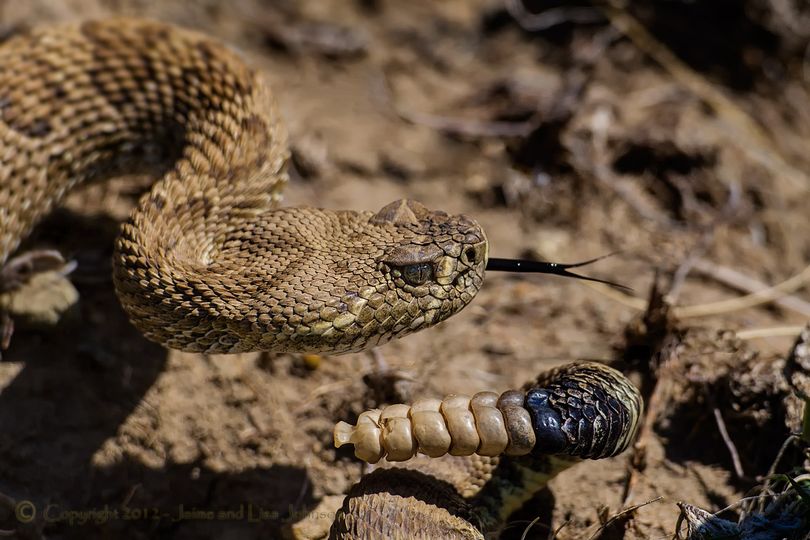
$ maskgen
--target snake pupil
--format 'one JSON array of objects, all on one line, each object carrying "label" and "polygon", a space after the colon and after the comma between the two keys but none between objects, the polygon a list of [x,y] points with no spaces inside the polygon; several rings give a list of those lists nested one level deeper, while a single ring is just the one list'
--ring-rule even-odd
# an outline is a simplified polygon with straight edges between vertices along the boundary
[{"label": "snake pupil", "polygon": [[402,267],[401,272],[404,279],[408,284],[415,286],[422,285],[432,278],[433,272],[432,265],[428,263],[420,263],[416,264],[408,265]]}]

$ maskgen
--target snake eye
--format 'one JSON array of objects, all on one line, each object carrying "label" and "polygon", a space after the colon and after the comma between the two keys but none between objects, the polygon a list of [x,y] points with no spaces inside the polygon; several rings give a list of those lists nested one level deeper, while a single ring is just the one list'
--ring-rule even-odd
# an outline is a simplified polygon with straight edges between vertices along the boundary
[{"label": "snake eye", "polygon": [[433,266],[429,263],[419,263],[415,264],[407,265],[401,268],[401,272],[404,279],[407,283],[413,286],[418,286],[424,284],[433,277]]}]

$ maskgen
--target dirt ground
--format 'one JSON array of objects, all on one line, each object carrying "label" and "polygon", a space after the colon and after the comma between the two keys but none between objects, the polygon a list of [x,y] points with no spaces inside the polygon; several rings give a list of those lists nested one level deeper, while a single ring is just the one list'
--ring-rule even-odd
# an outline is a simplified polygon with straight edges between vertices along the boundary
[{"label": "dirt ground", "polygon": [[[202,0],[194,2],[146,0],[0,0],[0,39],[37,24],[121,14],[145,16],[192,27],[232,44],[271,80],[291,132],[294,171],[284,204],[374,210],[397,198],[416,198],[429,207],[472,216],[485,227],[494,257],[529,256],[568,263],[619,250],[587,272],[633,287],[632,297],[556,277],[488,274],[482,292],[465,311],[434,328],[366,353],[323,358],[288,355],[201,356],[167,351],[145,340],[127,321],[112,288],[109,263],[116,230],[149,182],[133,176],[83,188],[37,230],[29,245],[55,247],[79,264],[71,279],[80,293],[78,308],[53,328],[20,328],[0,363],[0,528],[26,538],[277,538],[326,500],[337,500],[364,472],[350,452],[332,448],[331,426],[376,405],[423,396],[517,387],[541,370],[576,358],[610,362],[628,372],[646,393],[648,417],[637,449],[606,461],[581,463],[563,474],[512,518],[502,536],[518,539],[530,521],[539,516],[527,537],[569,539],[671,539],[682,500],[714,512],[739,500],[756,486],[799,419],[781,370],[798,327],[810,319],[810,173],[810,7],[802,0],[640,1],[625,9],[580,2],[464,0],[394,2],[390,0]],[[795,286],[778,302],[739,302],[746,294],[795,277]],[[8,508],[30,500],[39,518],[22,527]],[[799,451],[788,451],[775,468],[780,473],[803,463]],[[653,283],[675,308],[647,307]],[[234,510],[231,519],[210,519],[194,511]],[[87,523],[71,510],[98,510]],[[739,455],[736,472],[730,447]]]}]

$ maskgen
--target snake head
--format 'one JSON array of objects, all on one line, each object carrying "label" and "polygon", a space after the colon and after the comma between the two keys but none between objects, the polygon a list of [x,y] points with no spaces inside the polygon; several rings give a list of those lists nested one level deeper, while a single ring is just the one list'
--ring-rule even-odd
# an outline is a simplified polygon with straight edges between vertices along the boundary
[{"label": "snake head", "polygon": [[402,199],[389,204],[369,218],[369,224],[390,239],[377,260],[377,291],[385,300],[376,319],[380,326],[379,331],[384,341],[431,326],[458,312],[472,300],[482,285],[488,254],[487,239],[482,229],[474,220],[462,215],[450,215],[441,211],[433,211],[414,200]]},{"label": "snake head", "polygon": [[[337,211],[309,208],[282,208],[267,213],[248,231],[236,231],[224,241],[223,255],[241,261],[229,267],[236,268],[243,285],[231,289],[241,296],[225,299],[217,304],[217,309],[234,311],[233,319],[244,318],[259,342],[255,348],[276,351],[314,352],[336,354],[359,351],[434,325],[459,311],[473,299],[482,285],[488,255],[486,237],[476,222],[464,216],[429,210],[414,200],[392,202],[375,214],[371,212]],[[226,271],[212,263],[206,270],[219,276],[227,275]],[[246,315],[236,310],[241,306],[254,306]],[[228,336],[205,337],[211,339],[232,339]],[[227,350],[239,350],[241,342]],[[243,260],[254,261],[246,266]],[[242,330],[240,336],[250,333]]]},{"label": "snake head", "polygon": [[303,288],[323,296],[324,302],[317,302],[316,320],[303,312],[299,320],[307,328],[293,332],[291,349],[335,353],[356,352],[431,326],[458,312],[472,300],[482,285],[488,255],[486,237],[477,222],[461,215],[452,216],[440,211],[432,211],[413,200],[398,200],[376,212],[320,212],[332,225],[318,227],[310,217],[312,230],[329,230],[328,236],[314,242],[315,232],[295,244],[307,244],[306,264],[296,265],[306,270],[296,277],[288,270],[286,278],[310,285]]}]

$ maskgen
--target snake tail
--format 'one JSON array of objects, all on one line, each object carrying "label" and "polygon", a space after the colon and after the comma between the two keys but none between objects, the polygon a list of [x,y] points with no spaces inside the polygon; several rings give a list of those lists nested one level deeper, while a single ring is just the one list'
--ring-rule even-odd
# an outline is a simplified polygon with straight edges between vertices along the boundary
[{"label": "snake tail", "polygon": [[595,459],[616,455],[626,449],[636,432],[641,409],[641,399],[635,387],[617,371],[598,364],[572,364],[558,369],[541,386],[537,381],[524,390],[509,390],[499,395],[493,392],[480,392],[473,395],[450,395],[442,399],[421,399],[410,405],[396,404],[362,413],[354,426],[344,422],[337,423],[334,430],[335,445],[354,444],[356,457],[373,464],[384,458],[390,462],[405,461],[421,453],[433,458],[447,454],[455,456],[521,456],[529,454],[563,454],[576,457]]},{"label": "snake tail", "polygon": [[331,530],[332,538],[481,538],[501,528],[511,514],[548,484],[549,479],[582,459],[598,459],[617,455],[628,448],[635,438],[644,409],[640,393],[630,381],[616,370],[598,363],[574,363],[545,372],[521,389],[500,393],[482,392],[469,396],[450,395],[442,400],[423,399],[409,406],[401,404],[362,413],[354,426],[341,421],[334,429],[335,445],[354,444],[356,457],[372,463],[382,460],[401,463],[384,464],[359,482],[347,496]]}]

